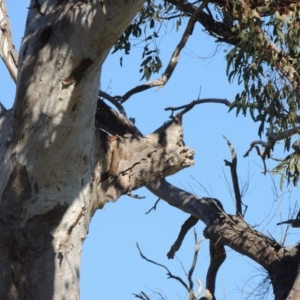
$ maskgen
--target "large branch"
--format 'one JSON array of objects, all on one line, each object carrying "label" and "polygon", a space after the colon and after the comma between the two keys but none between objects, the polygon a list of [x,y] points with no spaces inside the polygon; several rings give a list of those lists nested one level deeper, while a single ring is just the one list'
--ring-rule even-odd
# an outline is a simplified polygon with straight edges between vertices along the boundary
[{"label": "large branch", "polygon": [[125,114],[118,114],[111,108],[102,101],[98,101],[98,108],[95,117],[95,121],[96,127],[100,129],[99,134],[102,142],[107,150],[106,154],[108,162],[107,168],[101,173],[100,180],[101,185],[107,186],[105,202],[110,201],[114,201],[124,194],[128,194],[133,190],[145,185],[149,182],[154,181],[160,178],[171,175],[182,169],[190,166],[194,164],[193,157],[194,151],[184,146],[181,117],[174,117],[151,134],[144,137],[134,124],[127,119]]},{"label": "large branch", "polygon": [[18,64],[18,54],[12,42],[12,37],[9,19],[6,6],[4,0],[0,0],[0,55],[10,74],[15,83],[17,78]]},{"label": "large branch", "polygon": [[[293,249],[289,251],[279,244],[274,240],[255,230],[240,217],[227,214],[223,211],[221,202],[216,199],[210,198],[199,198],[184,191],[170,184],[166,180],[162,179],[148,184],[147,188],[153,193],[170,204],[204,222],[206,225],[204,232],[204,236],[212,241],[216,241],[221,245],[225,245],[231,248],[240,254],[245,255],[259,264],[266,269],[270,276],[274,288],[282,290],[281,294],[287,295],[291,289],[297,273],[297,267],[300,260],[300,254],[298,250]],[[288,277],[284,284],[278,278],[281,276]],[[289,272],[286,274],[286,260],[292,262],[288,264]],[[285,283],[290,282],[290,284]]]}]

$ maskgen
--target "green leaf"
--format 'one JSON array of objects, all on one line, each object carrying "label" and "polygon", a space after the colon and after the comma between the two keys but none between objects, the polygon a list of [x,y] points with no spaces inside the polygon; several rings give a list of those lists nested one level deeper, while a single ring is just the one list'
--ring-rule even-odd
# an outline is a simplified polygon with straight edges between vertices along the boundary
[{"label": "green leaf", "polygon": [[179,27],[181,24],[181,18],[180,18],[176,20],[176,32],[178,32]]},{"label": "green leaf", "polygon": [[140,67],[141,65],[141,67],[146,65],[151,61],[152,57],[153,56],[149,56],[141,63]]},{"label": "green leaf", "polygon": [[154,27],[155,23],[154,19],[151,19],[150,22],[150,29]]}]

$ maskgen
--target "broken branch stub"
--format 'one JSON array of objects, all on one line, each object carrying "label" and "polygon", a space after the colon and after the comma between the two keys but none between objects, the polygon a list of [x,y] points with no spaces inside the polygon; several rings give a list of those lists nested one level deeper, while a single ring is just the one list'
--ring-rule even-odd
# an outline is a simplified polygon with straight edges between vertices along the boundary
[{"label": "broken branch stub", "polygon": [[[181,118],[176,118],[166,123],[153,133],[144,137],[140,134],[135,134],[138,130],[131,130],[132,133],[126,133],[121,136],[118,135],[110,136],[105,133],[108,152],[108,156],[110,160],[109,169],[102,173],[100,182],[107,187],[105,202],[117,200],[121,195],[130,193],[133,190],[164,177],[171,175],[181,170],[194,164],[193,158],[195,151],[184,146],[183,138],[182,123]],[[115,118],[119,115],[115,113]]]}]

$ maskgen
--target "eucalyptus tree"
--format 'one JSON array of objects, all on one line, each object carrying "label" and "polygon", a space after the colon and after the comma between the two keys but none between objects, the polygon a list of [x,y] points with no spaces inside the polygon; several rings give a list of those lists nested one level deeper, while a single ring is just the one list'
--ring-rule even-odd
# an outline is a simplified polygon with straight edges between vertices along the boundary
[{"label": "eucalyptus tree", "polygon": [[[201,220],[206,226],[203,234],[210,242],[211,263],[207,273],[206,290],[202,299],[214,299],[216,274],[226,257],[225,245],[250,258],[266,269],[272,284],[275,299],[298,299],[300,291],[298,272],[300,260],[299,245],[289,249],[250,226],[243,217],[242,202],[236,171],[236,155],[229,141],[233,160],[225,163],[230,167],[236,200],[236,215],[226,214],[219,199],[196,197],[168,183],[165,178],[193,164],[194,152],[183,143],[182,117],[196,105],[208,102],[226,105],[231,110],[247,114],[256,122],[260,122],[258,135],[262,135],[268,123],[267,140],[251,141],[249,152],[255,148],[265,166],[278,140],[285,140],[284,147],[292,153],[273,171],[281,174],[282,178],[297,184],[300,167],[298,143],[290,147],[291,136],[299,131],[299,112],[300,74],[299,49],[300,5],[297,0],[259,1],[243,0],[190,2],[178,0],[152,1],[104,1],[94,0],[80,1],[58,0],[40,1],[32,0],[29,6],[24,36],[19,54],[14,48],[5,2],[0,0],[0,54],[17,86],[13,109],[0,108],[0,192],[1,198],[0,223],[1,299],[79,299],[80,252],[93,214],[108,202],[117,201],[119,197],[143,186],[173,206],[190,214],[168,256],[172,258],[179,247],[187,230]],[[226,55],[228,80],[237,78],[243,89],[233,102],[220,99],[199,99],[181,107],[169,107],[173,118],[148,136],[143,136],[132,120],[128,119],[122,104],[133,95],[156,86],[163,87],[176,69],[180,53],[198,22],[216,42],[230,45],[230,52]],[[111,96],[99,89],[101,67],[111,50],[130,53],[132,37],[142,37],[145,25],[153,33],[144,37],[145,43],[140,70],[146,80],[161,70],[162,64],[158,49],[151,49],[146,41],[156,37],[155,25],[175,18],[179,27],[184,17],[189,21],[161,77],[136,86],[122,96]],[[298,226],[299,219],[288,220],[293,226]],[[195,294],[190,290],[189,299],[195,299]]]}]

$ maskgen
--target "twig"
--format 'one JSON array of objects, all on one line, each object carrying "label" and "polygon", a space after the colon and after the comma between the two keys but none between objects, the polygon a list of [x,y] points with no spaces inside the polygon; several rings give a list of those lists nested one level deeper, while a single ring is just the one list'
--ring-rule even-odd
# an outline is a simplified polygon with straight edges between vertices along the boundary
[{"label": "twig", "polygon": [[160,201],[160,198],[158,198],[155,203],[154,206],[149,209],[145,214],[149,214],[152,210],[156,210],[158,202]]},{"label": "twig", "polygon": [[176,241],[175,242],[172,246],[170,250],[167,254],[167,256],[169,259],[173,259],[175,255],[175,253],[179,250],[182,243],[188,231],[194,226],[195,226],[198,221],[198,219],[191,215],[184,223],[181,227],[181,229]]},{"label": "twig", "polygon": [[229,147],[231,151],[232,161],[232,162],[225,160],[224,159],[225,165],[230,167],[231,174],[233,186],[236,202],[236,214],[238,215],[242,215],[242,202],[240,190],[237,173],[237,156],[234,148],[230,141],[224,136],[222,137],[226,140]]},{"label": "twig", "polygon": [[[256,149],[257,153],[262,159],[264,166],[264,174],[268,173],[267,172],[267,169],[265,161],[266,158],[270,158],[277,161],[282,161],[279,159],[273,158],[271,152],[274,148],[276,142],[290,137],[295,134],[299,132],[300,128],[300,126],[294,128],[292,128],[283,132],[279,134],[277,134],[269,130],[267,133],[267,141],[256,140],[252,142],[251,141],[250,148],[245,152],[244,157],[248,156],[249,154],[252,150],[254,147]],[[263,152],[261,154],[259,147],[256,145],[260,145],[265,148]]]},{"label": "twig", "polygon": [[143,300],[151,300],[149,296],[148,296],[143,292],[142,291],[139,295],[137,294],[133,294],[135,297]]},{"label": "twig", "polygon": [[187,42],[190,35],[192,35],[195,23],[196,23],[199,14],[206,6],[209,0],[204,0],[201,4],[195,11],[189,20],[185,30],[177,46],[174,51],[168,64],[163,74],[160,78],[146,83],[138,86],[130,90],[121,97],[121,103],[123,103],[127,100],[134,94],[144,91],[153,87],[157,87],[161,88],[167,83],[175,69],[179,60],[181,50],[184,48]]},{"label": "twig", "polygon": [[212,98],[207,98],[203,99],[199,99],[195,100],[188,104],[177,107],[169,107],[165,108],[166,111],[171,110],[172,112],[171,116],[173,115],[174,111],[183,109],[184,110],[176,115],[180,116],[179,115],[181,116],[192,109],[195,105],[207,103],[212,103],[223,104],[228,107],[230,107],[232,104],[233,103],[226,99]]},{"label": "twig", "polygon": [[138,243],[136,244],[139,252],[142,258],[151,263],[161,267],[165,269],[167,272],[168,278],[170,278],[174,279],[178,281],[184,286],[187,291],[189,291],[189,289],[186,283],[179,277],[172,274],[167,267],[161,264],[157,263],[156,262],[151,260],[144,256],[138,244]]},{"label": "twig", "polygon": [[194,295],[193,288],[193,283],[192,276],[197,262],[198,254],[200,248],[200,244],[203,242],[204,238],[200,239],[202,240],[197,241],[197,234],[195,229],[194,229],[195,247],[193,261],[190,269],[188,273],[189,288],[190,298],[192,293],[192,295]]},{"label": "twig", "polygon": [[296,219],[289,219],[289,220],[277,223],[277,225],[288,224],[292,224],[290,225],[294,228],[296,228],[300,227],[300,209],[296,217]]}]

